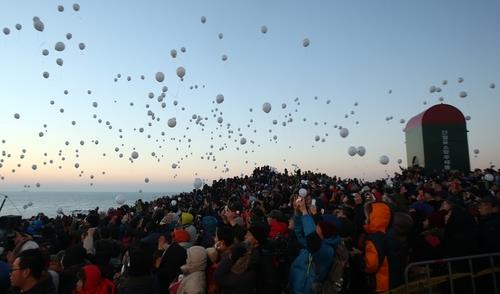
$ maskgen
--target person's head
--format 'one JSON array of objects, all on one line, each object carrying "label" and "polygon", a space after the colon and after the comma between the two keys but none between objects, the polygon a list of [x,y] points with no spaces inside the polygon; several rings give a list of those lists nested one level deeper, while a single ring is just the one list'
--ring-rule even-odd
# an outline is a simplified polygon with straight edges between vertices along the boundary
[{"label": "person's head", "polygon": [[337,224],[336,226],[337,218],[333,215],[323,215],[316,225],[316,232],[318,236],[322,239],[327,239],[332,237],[336,235],[337,233]]},{"label": "person's head", "polygon": [[252,247],[257,247],[263,245],[267,242],[267,233],[268,235],[267,228],[264,226],[259,224],[257,225],[253,225],[248,229],[246,234],[245,236],[245,240],[250,243]]},{"label": "person's head", "polygon": [[478,207],[479,214],[482,216],[485,216],[497,213],[500,211],[500,199],[494,196],[485,196],[481,201]]},{"label": "person's head", "polygon": [[29,289],[35,285],[41,278],[43,273],[46,269],[48,261],[40,249],[29,249],[20,253],[16,259],[15,259],[13,264],[10,278],[12,286],[20,289],[25,290]]},{"label": "person's head", "polygon": [[216,231],[216,234],[215,241],[218,247],[219,248],[215,248],[219,250],[223,250],[226,248],[231,246],[234,242],[235,237],[234,232],[232,227],[225,225],[221,226],[219,226]]}]

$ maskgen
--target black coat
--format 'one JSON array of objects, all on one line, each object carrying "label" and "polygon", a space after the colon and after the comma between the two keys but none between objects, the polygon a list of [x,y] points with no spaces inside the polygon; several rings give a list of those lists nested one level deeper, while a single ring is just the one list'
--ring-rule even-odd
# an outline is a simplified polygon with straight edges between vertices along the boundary
[{"label": "black coat", "polygon": [[[21,292],[24,294],[57,294],[54,284],[53,284],[51,276],[47,274],[43,276],[41,280],[32,288],[25,292]],[[10,293],[14,294],[21,293],[20,290],[15,289]]]},{"label": "black coat", "polygon": [[253,294],[257,283],[256,274],[255,270],[249,269],[241,274],[236,274],[231,272],[231,268],[233,263],[229,257],[226,257],[221,260],[216,269],[214,273],[214,278],[220,289],[222,294]]},{"label": "black coat", "polygon": [[478,232],[479,246],[479,253],[491,253],[500,251],[500,213],[497,213],[479,218]]},{"label": "black coat", "polygon": [[153,275],[144,275],[146,276],[134,277],[130,277],[126,278],[123,282],[121,282],[117,288],[117,294],[134,294],[138,293],[145,294],[152,294],[169,293],[167,292],[160,292],[159,283],[157,278]]},{"label": "black coat", "polygon": [[168,248],[164,254],[160,266],[156,272],[159,281],[160,289],[161,293],[169,293],[168,289],[171,282],[175,280],[181,272],[180,267],[186,263],[187,253],[185,249],[176,243],[172,243]]}]

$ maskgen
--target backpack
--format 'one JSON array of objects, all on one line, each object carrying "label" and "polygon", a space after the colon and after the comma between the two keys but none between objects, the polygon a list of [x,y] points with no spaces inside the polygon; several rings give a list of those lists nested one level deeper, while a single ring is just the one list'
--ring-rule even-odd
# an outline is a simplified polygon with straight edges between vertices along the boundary
[{"label": "backpack", "polygon": [[318,289],[320,294],[329,294],[344,293],[348,288],[348,283],[345,281],[347,277],[346,273],[346,269],[349,264],[349,253],[345,244],[342,239],[341,242],[334,247],[335,256],[327,276],[325,280],[321,284],[320,288]]},{"label": "backpack", "polygon": [[[401,248],[401,244],[387,233],[377,232],[378,233],[368,234],[365,239],[372,242],[377,250],[378,258],[379,270],[382,265],[385,258],[387,257],[387,259],[389,270],[389,288],[391,289],[397,287],[401,282],[401,278],[399,277],[401,270],[401,264],[399,260],[399,256]],[[375,274],[368,275],[368,282],[369,287],[374,289],[375,283]]]}]

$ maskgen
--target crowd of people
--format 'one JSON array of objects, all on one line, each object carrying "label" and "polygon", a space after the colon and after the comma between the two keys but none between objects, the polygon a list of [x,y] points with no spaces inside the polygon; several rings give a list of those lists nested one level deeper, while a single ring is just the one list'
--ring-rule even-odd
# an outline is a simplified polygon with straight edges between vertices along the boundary
[{"label": "crowd of people", "polygon": [[253,175],[218,180],[191,192],[146,202],[139,200],[132,206],[125,205],[105,211],[97,208],[86,215],[60,215],[52,219],[40,214],[24,221],[11,232],[6,233],[0,265],[0,293],[120,294],[131,293],[209,293],[366,293],[383,292],[403,284],[405,267],[411,262],[495,252],[500,251],[500,172],[494,169],[478,170],[465,174],[457,172],[425,173],[419,168],[403,169],[392,177],[370,182],[357,179],[343,179],[313,172],[290,171],[278,172],[268,166],[254,169]]}]

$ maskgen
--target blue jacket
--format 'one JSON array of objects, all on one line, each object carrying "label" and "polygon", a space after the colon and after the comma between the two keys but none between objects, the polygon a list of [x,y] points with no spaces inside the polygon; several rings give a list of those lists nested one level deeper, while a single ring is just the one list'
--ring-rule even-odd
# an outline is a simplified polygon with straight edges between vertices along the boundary
[{"label": "blue jacket", "polygon": [[315,234],[316,226],[313,219],[309,214],[304,216],[295,216],[295,232],[298,240],[302,247],[299,254],[293,262],[290,270],[289,281],[294,294],[302,294],[313,293],[313,283],[320,283],[326,279],[335,255],[334,248],[340,241],[340,237],[338,235],[334,237],[328,238],[321,241],[321,245],[316,252],[312,252],[306,240],[306,235]]}]

